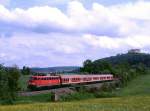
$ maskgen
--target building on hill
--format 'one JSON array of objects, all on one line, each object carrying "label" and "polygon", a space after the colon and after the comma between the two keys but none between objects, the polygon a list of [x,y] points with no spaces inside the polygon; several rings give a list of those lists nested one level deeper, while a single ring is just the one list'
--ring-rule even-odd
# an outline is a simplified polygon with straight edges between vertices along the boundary
[{"label": "building on hill", "polygon": [[141,50],[139,49],[132,49],[128,50],[128,53],[141,53]]}]

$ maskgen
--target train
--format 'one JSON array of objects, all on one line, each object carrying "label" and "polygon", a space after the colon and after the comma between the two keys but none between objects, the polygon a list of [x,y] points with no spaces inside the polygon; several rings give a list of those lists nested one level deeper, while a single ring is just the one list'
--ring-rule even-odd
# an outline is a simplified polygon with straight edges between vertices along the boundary
[{"label": "train", "polygon": [[31,90],[39,89],[41,88],[48,87],[61,86],[68,85],[81,84],[85,84],[97,82],[111,81],[114,80],[114,76],[111,74],[93,74],[83,75],[85,74],[81,75],[82,74],[78,75],[35,75],[31,76],[28,82],[28,88]]}]

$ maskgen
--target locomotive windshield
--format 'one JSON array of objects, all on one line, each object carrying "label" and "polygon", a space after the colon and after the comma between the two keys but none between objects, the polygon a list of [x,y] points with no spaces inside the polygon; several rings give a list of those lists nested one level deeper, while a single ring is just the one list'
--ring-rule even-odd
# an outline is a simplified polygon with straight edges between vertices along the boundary
[{"label": "locomotive windshield", "polygon": [[30,80],[37,80],[37,78],[35,77],[30,77],[29,81]]}]

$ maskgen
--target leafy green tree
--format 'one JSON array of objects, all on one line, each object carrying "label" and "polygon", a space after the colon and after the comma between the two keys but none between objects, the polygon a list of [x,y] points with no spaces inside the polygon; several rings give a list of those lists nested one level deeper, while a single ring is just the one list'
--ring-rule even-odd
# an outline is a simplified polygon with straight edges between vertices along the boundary
[{"label": "leafy green tree", "polygon": [[88,59],[89,60],[84,61],[83,66],[83,67],[82,71],[85,72],[92,73],[93,71],[93,65],[92,61]]},{"label": "leafy green tree", "polygon": [[23,66],[23,69],[21,71],[23,75],[30,75],[31,71],[29,67]]},{"label": "leafy green tree", "polygon": [[17,92],[19,89],[19,84],[20,72],[18,67],[17,66],[13,66],[15,67],[9,68],[7,74],[8,72],[8,83],[10,94],[13,100],[15,100],[17,96]]},{"label": "leafy green tree", "polygon": [[19,89],[19,81],[18,83],[20,75],[20,71],[19,70],[16,66],[11,68],[6,68],[2,65],[0,65],[0,99],[3,103],[8,104],[12,104],[14,100],[15,100],[17,96],[17,92]]},{"label": "leafy green tree", "polygon": [[6,100],[8,96],[8,88],[9,90],[8,84],[8,80],[7,73],[4,67],[2,66],[4,65],[0,65],[0,99],[2,100]]}]

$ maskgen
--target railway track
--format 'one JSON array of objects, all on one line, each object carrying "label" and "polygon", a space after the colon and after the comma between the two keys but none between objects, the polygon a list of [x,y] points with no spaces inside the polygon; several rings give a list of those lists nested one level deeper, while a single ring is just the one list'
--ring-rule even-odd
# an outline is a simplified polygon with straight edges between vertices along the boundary
[{"label": "railway track", "polygon": [[[34,91],[26,91],[17,93],[20,95],[18,96],[31,96],[40,94],[55,93],[59,94],[62,93],[71,93],[76,91],[75,88],[76,87],[84,86],[90,88],[96,87],[94,88],[99,87],[103,86],[101,85],[105,83],[103,82],[101,83],[96,83],[81,85],[77,85],[65,87],[58,88],[46,90]],[[108,82],[106,83],[111,83],[115,81],[110,81],[112,82]]]}]

